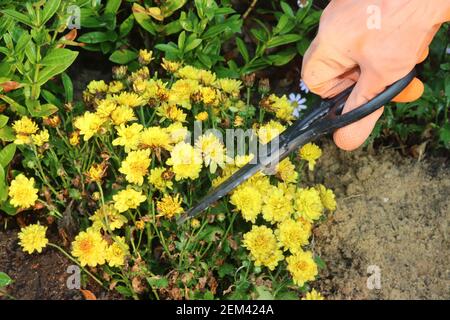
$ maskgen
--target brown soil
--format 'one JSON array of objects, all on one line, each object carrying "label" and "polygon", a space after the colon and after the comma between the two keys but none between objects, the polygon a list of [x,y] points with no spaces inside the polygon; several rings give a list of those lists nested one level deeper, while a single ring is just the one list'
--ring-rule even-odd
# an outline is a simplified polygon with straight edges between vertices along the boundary
[{"label": "brown soil", "polygon": [[[0,231],[0,271],[7,273],[14,282],[7,289],[7,293],[15,299],[32,300],[79,300],[84,298],[80,290],[76,289],[69,289],[66,284],[68,278],[71,274],[67,272],[67,268],[73,264],[62,254],[51,248],[47,248],[40,254],[35,253],[31,255],[24,253],[18,245],[17,230]],[[97,299],[116,299],[121,296],[105,290],[89,282],[84,288],[91,291],[95,295]]]},{"label": "brown soil", "polygon": [[[321,161],[315,176],[336,192],[338,203],[338,210],[315,230],[315,250],[326,263],[327,268],[321,272],[321,278],[315,285],[329,299],[449,299],[449,251],[448,224],[450,212],[450,167],[448,159],[416,161],[418,160],[401,158],[397,152],[390,150],[383,151],[376,155],[370,155],[362,150],[350,153],[340,151],[328,142],[324,147],[324,157]],[[381,289],[368,290],[366,281],[370,275],[366,269],[371,265],[379,266],[381,273]]]}]

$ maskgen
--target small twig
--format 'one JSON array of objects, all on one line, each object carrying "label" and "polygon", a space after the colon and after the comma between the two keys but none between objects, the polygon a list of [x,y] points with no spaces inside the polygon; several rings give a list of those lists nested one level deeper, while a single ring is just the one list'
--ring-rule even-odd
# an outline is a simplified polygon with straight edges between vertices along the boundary
[{"label": "small twig", "polygon": [[255,7],[258,0],[253,0],[249,7],[243,15],[243,16],[244,21]]}]

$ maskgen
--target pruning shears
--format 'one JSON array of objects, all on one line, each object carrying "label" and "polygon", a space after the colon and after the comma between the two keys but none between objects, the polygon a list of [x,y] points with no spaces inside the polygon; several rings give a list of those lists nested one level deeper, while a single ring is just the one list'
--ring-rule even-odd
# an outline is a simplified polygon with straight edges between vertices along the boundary
[{"label": "pruning shears", "polygon": [[268,148],[269,151],[266,157],[262,157],[255,163],[250,163],[245,165],[217,187],[209,193],[195,206],[180,216],[177,220],[177,224],[181,224],[187,220],[193,218],[257,173],[266,169],[281,161],[298,148],[322,136],[333,132],[337,129],[341,128],[357,121],[367,116],[377,110],[390,101],[407,87],[409,83],[413,80],[416,74],[415,69],[407,75],[390,86],[380,94],[365,104],[358,107],[347,113],[342,114],[346,101],[355,86],[350,87],[331,99],[326,99],[322,100],[302,119],[298,120],[278,136],[278,143],[276,148]]}]

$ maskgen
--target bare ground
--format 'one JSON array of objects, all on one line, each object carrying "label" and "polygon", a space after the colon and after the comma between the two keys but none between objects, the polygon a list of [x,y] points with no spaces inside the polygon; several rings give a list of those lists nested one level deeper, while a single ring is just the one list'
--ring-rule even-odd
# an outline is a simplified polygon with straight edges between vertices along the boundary
[{"label": "bare ground", "polygon": [[[330,143],[324,145],[324,156],[314,177],[322,181],[336,192],[338,203],[338,210],[315,230],[315,251],[321,256],[328,267],[321,273],[321,279],[314,284],[329,299],[450,299],[448,225],[450,214],[450,172],[449,159],[418,161],[401,157],[398,153],[392,150],[385,150],[376,155],[371,155],[361,150],[350,153],[340,151]],[[367,269],[370,265],[379,267],[381,279],[381,289],[367,289],[367,280],[370,275]]]}]

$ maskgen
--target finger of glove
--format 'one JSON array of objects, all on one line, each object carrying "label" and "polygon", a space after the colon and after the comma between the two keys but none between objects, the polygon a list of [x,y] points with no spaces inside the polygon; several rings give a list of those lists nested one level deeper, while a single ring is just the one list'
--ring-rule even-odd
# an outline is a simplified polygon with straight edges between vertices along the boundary
[{"label": "finger of glove", "polygon": [[320,35],[313,42],[305,54],[303,61],[302,72],[302,78],[310,90],[323,98],[333,97],[354,84],[359,77],[360,71],[356,64],[349,57],[339,54],[336,50],[329,47],[325,41],[321,41]]},{"label": "finger of glove", "polygon": [[[340,148],[344,150],[351,151],[356,149],[364,143],[372,131],[377,121],[383,113],[383,109],[382,107],[368,116],[356,122],[335,131],[333,137],[335,144]],[[375,77],[373,73],[363,72],[355,87],[349,97],[344,108],[343,113],[348,112],[372,99],[386,88],[390,84],[385,84],[381,78]]]},{"label": "finger of glove", "polygon": [[410,84],[398,95],[392,100],[393,102],[404,103],[416,101],[418,99],[423,95],[424,89],[424,83],[417,78],[414,78]]}]

